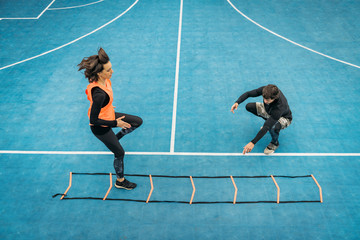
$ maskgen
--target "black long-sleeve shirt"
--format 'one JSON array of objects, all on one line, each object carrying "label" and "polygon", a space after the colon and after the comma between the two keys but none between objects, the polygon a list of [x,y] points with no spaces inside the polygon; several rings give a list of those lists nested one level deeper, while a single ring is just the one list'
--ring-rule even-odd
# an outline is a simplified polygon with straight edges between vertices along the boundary
[{"label": "black long-sleeve shirt", "polygon": [[100,126],[106,126],[110,128],[112,127],[116,127],[117,125],[117,120],[111,121],[100,119],[99,120],[99,115],[102,107],[103,108],[109,103],[110,99],[108,95],[105,91],[98,87],[94,87],[91,91],[93,101],[90,113],[90,124],[92,124],[93,128],[105,128]]},{"label": "black long-sleeve shirt", "polygon": [[[264,104],[266,112],[271,116],[265,121],[265,122],[262,128],[251,142],[255,144],[269,131],[278,120],[282,117],[289,119],[291,122],[292,118],[292,113],[289,107],[287,100],[281,91],[280,90],[280,95],[278,99],[269,104]],[[265,86],[261,86],[263,87],[246,92],[240,96],[236,102],[240,104],[248,98],[251,97],[255,97],[262,96],[262,91]]]}]

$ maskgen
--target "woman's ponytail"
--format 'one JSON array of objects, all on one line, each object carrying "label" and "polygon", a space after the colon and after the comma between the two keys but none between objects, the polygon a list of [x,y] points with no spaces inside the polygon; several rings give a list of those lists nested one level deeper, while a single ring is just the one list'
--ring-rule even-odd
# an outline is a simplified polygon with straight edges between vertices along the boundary
[{"label": "woman's ponytail", "polygon": [[109,62],[109,58],[105,51],[101,48],[98,51],[98,55],[93,55],[89,57],[85,57],[77,66],[79,67],[78,71],[85,69],[84,74],[86,78],[88,78],[89,83],[98,81],[98,73],[99,73],[104,70],[103,69],[103,65]]}]

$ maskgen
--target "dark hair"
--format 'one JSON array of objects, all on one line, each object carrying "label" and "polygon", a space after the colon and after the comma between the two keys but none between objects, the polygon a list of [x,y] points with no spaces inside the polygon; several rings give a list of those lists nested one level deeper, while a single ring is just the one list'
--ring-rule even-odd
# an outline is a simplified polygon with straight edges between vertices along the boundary
[{"label": "dark hair", "polygon": [[83,59],[80,64],[76,65],[79,67],[78,71],[85,69],[84,73],[86,78],[88,78],[89,83],[98,81],[98,73],[99,73],[104,70],[103,69],[103,65],[109,62],[109,58],[105,51],[100,47],[98,51],[98,55],[91,55],[93,56],[83,58]]},{"label": "dark hair", "polygon": [[268,85],[263,88],[262,95],[264,99],[278,99],[280,95],[280,91],[276,85],[270,84]]}]

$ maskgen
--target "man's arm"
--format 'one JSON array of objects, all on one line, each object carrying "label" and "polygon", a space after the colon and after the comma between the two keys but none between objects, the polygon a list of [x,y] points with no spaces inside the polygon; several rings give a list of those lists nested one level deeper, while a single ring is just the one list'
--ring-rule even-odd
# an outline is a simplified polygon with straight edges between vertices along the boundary
[{"label": "man's arm", "polygon": [[262,91],[264,87],[263,85],[261,88],[260,86],[260,88],[249,91],[248,91],[243,94],[237,99],[236,103],[240,104],[246,100],[247,98],[252,97],[257,97],[262,95]]},{"label": "man's arm", "polygon": [[254,146],[276,123],[279,119],[281,115],[281,112],[277,111],[274,111],[274,112],[265,122],[263,126],[253,140],[252,140],[244,147],[243,154],[251,152]]},{"label": "man's arm", "polygon": [[263,126],[258,133],[254,139],[252,140],[244,147],[243,154],[251,152],[254,147],[255,144],[266,134],[277,121],[278,120],[274,120],[271,116],[270,118],[266,120]]},{"label": "man's arm", "polygon": [[242,94],[232,106],[230,111],[233,113],[234,113],[234,110],[237,110],[238,106],[248,98],[251,97],[257,97],[262,95],[262,90],[264,87],[265,86],[261,87],[260,88],[245,92],[246,93]]},{"label": "man's arm", "polygon": [[268,118],[265,122],[263,126],[253,140],[250,141],[255,145],[268,131],[269,131],[278,120],[276,120],[272,117]]}]

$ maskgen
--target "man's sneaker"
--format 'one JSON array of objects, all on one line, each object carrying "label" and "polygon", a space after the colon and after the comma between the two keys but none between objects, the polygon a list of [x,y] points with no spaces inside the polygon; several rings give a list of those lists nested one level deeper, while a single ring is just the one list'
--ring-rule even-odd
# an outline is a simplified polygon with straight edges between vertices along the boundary
[{"label": "man's sneaker", "polygon": [[279,146],[279,145],[280,144],[276,145],[271,142],[270,142],[268,146],[265,148],[264,153],[267,155],[274,153],[275,151]]},{"label": "man's sneaker", "polygon": [[132,189],[136,188],[137,184],[135,183],[133,183],[129,181],[126,179],[125,178],[123,182],[120,182],[116,180],[115,186],[116,188],[120,188],[128,190],[132,190]]}]

